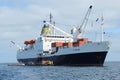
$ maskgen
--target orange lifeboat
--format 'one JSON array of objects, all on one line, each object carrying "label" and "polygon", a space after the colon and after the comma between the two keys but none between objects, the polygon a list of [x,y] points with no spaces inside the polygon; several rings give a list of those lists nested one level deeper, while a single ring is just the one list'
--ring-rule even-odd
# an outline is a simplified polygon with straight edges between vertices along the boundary
[{"label": "orange lifeboat", "polygon": [[34,44],[35,42],[35,40],[30,40],[30,44]]},{"label": "orange lifeboat", "polygon": [[30,45],[30,41],[25,41],[24,44],[28,45],[29,43]]},{"label": "orange lifeboat", "polygon": [[27,45],[30,44],[34,44],[35,42],[35,40],[28,40],[23,43]]}]

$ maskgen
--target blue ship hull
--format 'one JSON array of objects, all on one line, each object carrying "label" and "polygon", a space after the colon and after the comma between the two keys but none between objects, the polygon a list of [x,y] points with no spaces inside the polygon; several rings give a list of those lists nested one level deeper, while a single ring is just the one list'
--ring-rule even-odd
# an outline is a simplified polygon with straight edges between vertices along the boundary
[{"label": "blue ship hull", "polygon": [[45,64],[44,63],[48,61],[52,62],[52,64],[50,64],[49,65],[59,66],[103,66],[105,58],[106,58],[107,52],[107,51],[104,52],[95,52],[81,53],[71,54],[61,55],[47,56],[35,58],[23,59],[18,59],[18,61],[24,63],[26,65],[48,65],[49,64]]}]

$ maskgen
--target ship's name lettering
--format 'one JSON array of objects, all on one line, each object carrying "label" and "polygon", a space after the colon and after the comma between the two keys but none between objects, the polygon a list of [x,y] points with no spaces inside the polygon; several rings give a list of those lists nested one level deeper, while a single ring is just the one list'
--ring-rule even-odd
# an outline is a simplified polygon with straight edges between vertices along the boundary
[{"label": "ship's name lettering", "polygon": [[74,51],[79,51],[81,49],[74,49]]}]

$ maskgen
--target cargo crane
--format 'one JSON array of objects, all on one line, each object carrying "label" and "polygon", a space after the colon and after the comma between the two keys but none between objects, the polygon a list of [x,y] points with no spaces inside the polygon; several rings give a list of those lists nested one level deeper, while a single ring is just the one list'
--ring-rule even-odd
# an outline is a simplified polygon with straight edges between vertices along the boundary
[{"label": "cargo crane", "polygon": [[83,27],[83,31],[85,29],[90,15],[92,9],[92,5],[91,5],[88,10],[84,18],[82,23],[79,28],[79,31],[82,30]]},{"label": "cargo crane", "polygon": [[92,6],[91,4],[83,20],[81,25],[79,26],[81,27],[75,27],[72,29],[73,33],[72,31],[73,34],[73,38],[75,42],[78,38],[81,38],[83,34],[87,24],[92,8]]}]

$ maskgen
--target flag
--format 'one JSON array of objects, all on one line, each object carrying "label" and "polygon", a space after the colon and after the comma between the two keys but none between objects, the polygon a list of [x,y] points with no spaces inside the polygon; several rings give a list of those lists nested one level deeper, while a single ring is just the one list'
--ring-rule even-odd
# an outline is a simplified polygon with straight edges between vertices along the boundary
[{"label": "flag", "polygon": [[96,22],[100,21],[102,26],[104,23],[103,24],[104,19],[102,15],[101,18],[97,18],[96,21]]},{"label": "flag", "polygon": [[96,23],[99,19],[98,17],[96,20]]}]

